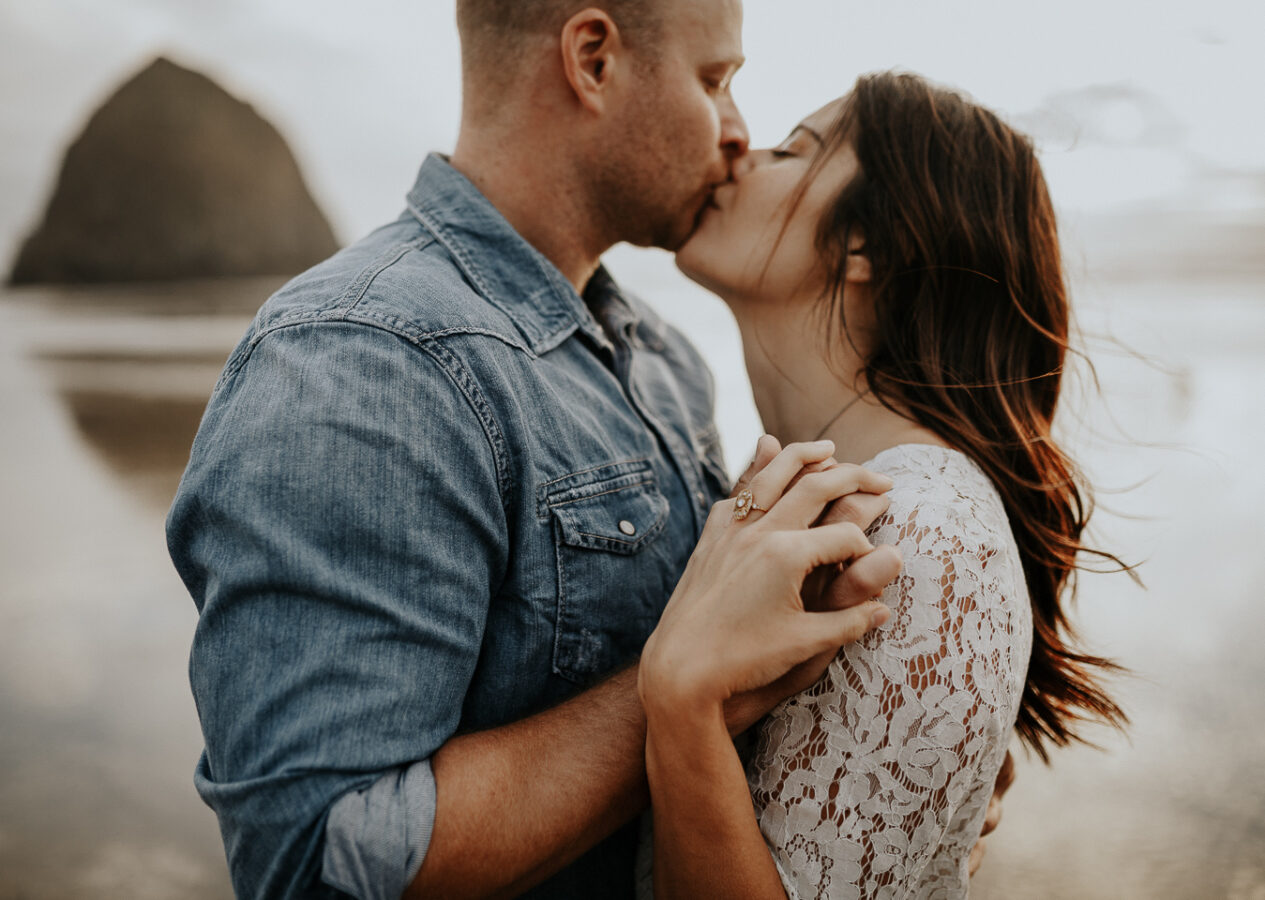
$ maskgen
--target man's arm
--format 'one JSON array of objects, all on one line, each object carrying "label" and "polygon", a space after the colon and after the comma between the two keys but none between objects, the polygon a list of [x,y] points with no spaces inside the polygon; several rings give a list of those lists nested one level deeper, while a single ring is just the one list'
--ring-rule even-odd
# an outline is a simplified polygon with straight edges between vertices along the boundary
[{"label": "man's arm", "polygon": [[451,738],[432,758],[438,799],[430,845],[421,868],[406,897],[462,897],[511,896],[523,891],[564,867],[641,810],[648,801],[644,765],[645,718],[636,691],[637,672],[631,667],[558,707],[506,726]]},{"label": "man's arm", "polygon": [[[248,354],[235,355],[209,406],[168,522],[168,540],[174,561],[201,612],[190,657],[190,676],[207,748],[195,785],[219,818],[236,893],[243,897],[333,896],[336,890],[321,879],[326,817],[338,798],[369,787],[391,771],[429,758],[455,731],[481,647],[490,595],[504,572],[509,544],[493,450],[467,397],[425,351],[379,328],[338,322],[290,323],[263,336]],[[407,887],[408,871],[394,860],[395,894]],[[428,829],[433,810],[423,810],[415,832]]]}]

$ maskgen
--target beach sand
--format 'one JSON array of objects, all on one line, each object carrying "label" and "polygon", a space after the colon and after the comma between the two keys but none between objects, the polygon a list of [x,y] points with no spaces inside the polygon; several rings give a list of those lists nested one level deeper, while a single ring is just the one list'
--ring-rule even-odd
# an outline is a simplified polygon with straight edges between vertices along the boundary
[{"label": "beach sand", "polygon": [[[91,290],[31,289],[0,294],[0,388],[5,420],[0,449],[0,898],[209,898],[231,896],[215,819],[192,790],[192,770],[202,744],[185,671],[196,611],[166,557],[162,522],[204,404],[222,363],[274,281],[248,281]],[[1135,723],[1127,737],[1099,734],[1107,750],[1061,750],[1048,770],[1025,757],[973,895],[983,898],[1265,898],[1265,691],[1265,610],[1256,600],[1265,577],[1260,507],[1265,495],[1265,471],[1256,460],[1265,438],[1265,289],[1257,283],[1092,284],[1083,315],[1107,398],[1082,403],[1082,425],[1067,430],[1098,481],[1128,491],[1106,496],[1099,540],[1128,559],[1140,561],[1145,592],[1120,575],[1086,577],[1078,617],[1094,646],[1131,668],[1118,690]],[[653,277],[644,291],[701,346],[718,374],[720,424],[734,469],[759,433],[732,328],[719,304],[687,286]],[[1100,336],[1109,335],[1147,356],[1139,360]]]}]

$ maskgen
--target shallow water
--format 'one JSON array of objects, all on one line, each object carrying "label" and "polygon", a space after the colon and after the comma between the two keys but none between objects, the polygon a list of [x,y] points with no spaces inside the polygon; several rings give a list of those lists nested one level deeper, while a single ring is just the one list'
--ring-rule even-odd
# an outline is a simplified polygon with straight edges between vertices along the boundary
[{"label": "shallow water", "polygon": [[[201,742],[185,671],[195,609],[167,560],[161,525],[202,407],[224,359],[274,282],[246,281],[85,290],[31,289],[0,294],[0,702],[0,897],[226,897],[230,894],[215,820],[193,792],[190,776]],[[1133,672],[1118,688],[1134,723],[1128,737],[1100,735],[1106,751],[1059,751],[1051,769],[1024,760],[974,895],[985,898],[1265,898],[1265,653],[1265,612],[1257,601],[1265,570],[1260,544],[1265,471],[1257,460],[1265,429],[1265,285],[1228,282],[1163,285],[1101,283],[1082,285],[1082,316],[1106,398],[1087,397],[1068,435],[1100,483],[1129,490],[1105,497],[1099,541],[1140,566],[1146,592],[1120,576],[1086,577],[1078,616],[1095,649],[1116,657]],[[759,433],[732,323],[717,302],[684,284],[657,259],[643,264],[619,254],[614,265],[702,347],[718,376],[720,425],[735,467]],[[1103,334],[1146,356],[1142,361]]]}]

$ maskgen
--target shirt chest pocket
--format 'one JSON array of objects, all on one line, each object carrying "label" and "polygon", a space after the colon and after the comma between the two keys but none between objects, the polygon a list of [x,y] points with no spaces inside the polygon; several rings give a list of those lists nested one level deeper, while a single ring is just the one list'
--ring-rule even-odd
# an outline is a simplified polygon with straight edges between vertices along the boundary
[{"label": "shirt chest pocket", "polygon": [[649,463],[645,460],[616,463],[579,472],[542,487],[541,509],[552,521],[557,567],[557,598],[553,672],[576,683],[587,684],[636,657],[654,626],[664,601],[662,563],[655,553],[648,552],[667,524],[670,504],[661,493]]}]

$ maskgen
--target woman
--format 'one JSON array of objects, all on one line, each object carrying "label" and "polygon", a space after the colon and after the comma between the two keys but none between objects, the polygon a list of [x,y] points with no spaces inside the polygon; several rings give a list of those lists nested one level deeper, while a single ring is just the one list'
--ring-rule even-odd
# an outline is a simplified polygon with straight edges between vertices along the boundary
[{"label": "woman", "polygon": [[[967,894],[967,866],[1012,729],[1044,760],[1050,746],[1077,740],[1078,721],[1097,718],[1121,726],[1125,716],[1096,681],[1111,663],[1073,650],[1065,611],[1089,506],[1076,469],[1051,435],[1070,327],[1054,215],[1032,145],[983,108],[911,75],[886,73],[861,78],[851,94],[810,115],[780,147],[744,159],[677,258],[682,271],[724,298],[739,323],[757,405],[768,430],[785,443],[828,439],[825,445],[796,444],[756,476],[723,521],[710,522],[701,545],[733,561],[748,529],[777,529],[820,510],[789,485],[798,463],[837,459],[890,477],[890,507],[868,535],[875,544],[894,544],[905,560],[902,576],[882,593],[891,621],[839,653],[817,684],[779,705],[758,729],[758,747],[744,768],[725,729],[721,707],[728,696],[782,675],[797,635],[782,634],[767,611],[726,607],[724,596],[683,607],[673,599],[643,653],[639,683],[648,718],[647,760],[654,819],[654,888],[656,897],[958,897]],[[683,578],[708,577],[706,553]],[[769,606],[787,603],[784,589]]]}]

